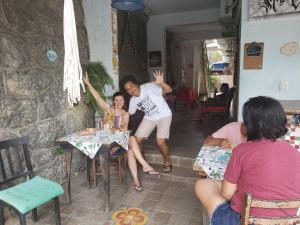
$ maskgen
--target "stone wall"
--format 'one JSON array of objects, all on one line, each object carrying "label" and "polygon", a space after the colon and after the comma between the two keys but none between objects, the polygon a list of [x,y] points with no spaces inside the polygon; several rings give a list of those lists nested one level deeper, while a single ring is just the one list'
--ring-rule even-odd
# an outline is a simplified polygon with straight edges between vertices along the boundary
[{"label": "stone wall", "polygon": [[[63,31],[63,0],[0,0],[0,141],[12,136],[30,135],[30,151],[34,169],[40,175],[53,179],[57,178],[59,165],[59,161],[55,151],[55,139],[93,125],[93,111],[83,103],[73,108],[69,108],[63,88],[63,70],[64,54]],[[84,25],[84,16],[80,0],[74,0],[80,56],[82,63],[87,63],[89,59],[88,43],[86,31]],[[75,169],[79,169],[84,163],[83,157],[76,151],[75,155]],[[52,62],[47,59],[47,50],[54,50],[57,54],[57,60]]]},{"label": "stone wall", "polygon": [[118,12],[118,42],[119,50],[119,76],[120,80],[127,75],[133,75],[142,83],[149,81],[148,66],[148,60],[147,37],[147,26],[148,16],[145,14],[140,12],[127,14],[127,19],[126,17],[126,13],[122,12]]}]

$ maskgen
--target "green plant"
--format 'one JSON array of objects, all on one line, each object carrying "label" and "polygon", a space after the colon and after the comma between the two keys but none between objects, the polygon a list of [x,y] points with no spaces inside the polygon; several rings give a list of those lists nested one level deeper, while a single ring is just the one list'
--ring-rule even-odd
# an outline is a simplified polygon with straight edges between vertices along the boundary
[{"label": "green plant", "polygon": [[61,147],[57,147],[55,151],[55,155],[63,155],[64,153],[64,149]]},{"label": "green plant", "polygon": [[213,90],[217,88],[219,81],[219,79],[218,78],[211,75],[209,75],[208,78],[208,83],[209,89],[213,91]]},{"label": "green plant", "polygon": [[[113,81],[109,74],[107,72],[102,62],[97,61],[95,62],[91,62],[86,65],[83,66],[84,70],[88,72],[90,82],[100,95],[105,99],[106,99],[105,92],[105,87],[108,86],[114,87],[113,85]],[[93,108],[97,111],[98,107],[95,99],[88,89],[87,89],[85,93],[85,97],[89,104],[91,104]]]}]

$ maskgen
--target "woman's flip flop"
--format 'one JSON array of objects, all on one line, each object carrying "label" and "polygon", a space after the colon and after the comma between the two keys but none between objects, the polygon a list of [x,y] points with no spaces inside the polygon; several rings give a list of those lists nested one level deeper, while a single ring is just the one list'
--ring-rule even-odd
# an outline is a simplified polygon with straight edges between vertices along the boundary
[{"label": "woman's flip flop", "polygon": [[151,175],[157,175],[161,174],[157,171],[153,169],[148,171],[143,171],[143,172],[148,174]]},{"label": "woman's flip flop", "polygon": [[134,189],[137,191],[143,191],[143,189],[142,185],[138,184],[140,185],[135,185],[134,183]]},{"label": "woman's flip flop", "polygon": [[163,172],[166,173],[170,173],[172,170],[172,164],[168,165],[165,165],[163,168]]}]

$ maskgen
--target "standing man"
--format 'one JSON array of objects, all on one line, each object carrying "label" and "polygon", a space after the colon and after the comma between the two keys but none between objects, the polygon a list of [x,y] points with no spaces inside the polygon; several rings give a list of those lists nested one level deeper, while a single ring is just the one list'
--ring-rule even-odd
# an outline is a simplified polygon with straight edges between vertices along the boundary
[{"label": "standing man", "polygon": [[155,71],[154,73],[155,81],[152,83],[146,83],[140,86],[137,82],[133,77],[125,79],[123,85],[124,89],[132,96],[130,100],[128,113],[132,115],[138,109],[142,111],[146,114],[145,115],[137,130],[135,134],[137,142],[142,150],[144,140],[147,139],[154,129],[157,128],[156,142],[164,159],[164,172],[168,173],[172,171],[172,165],[169,156],[169,149],[166,141],[169,137],[170,127],[172,118],[172,114],[170,109],[167,103],[163,98],[163,94],[172,92],[172,88],[164,82],[163,73],[159,71]]}]

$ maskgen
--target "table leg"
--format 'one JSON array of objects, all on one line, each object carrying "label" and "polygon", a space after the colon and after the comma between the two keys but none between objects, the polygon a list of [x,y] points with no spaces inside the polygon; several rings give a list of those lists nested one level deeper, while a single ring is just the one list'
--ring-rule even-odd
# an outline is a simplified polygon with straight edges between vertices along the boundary
[{"label": "table leg", "polygon": [[123,156],[124,158],[123,162],[124,170],[124,187],[126,191],[127,189],[127,167],[128,169],[127,164],[127,155],[125,152]]},{"label": "table leg", "polygon": [[109,158],[109,147],[110,146],[106,145],[102,147],[101,148],[100,154],[99,156],[100,160],[100,164],[102,175],[103,182],[105,194],[106,194],[106,212],[108,212],[110,208],[110,177]]},{"label": "table leg", "polygon": [[64,156],[65,160],[65,173],[67,181],[67,200],[68,204],[71,204],[71,170],[72,160],[72,156],[73,150],[67,151],[65,150]]},{"label": "table leg", "polygon": [[90,184],[91,178],[90,179],[91,173],[91,159],[87,156],[86,155],[87,163],[87,184],[88,188],[90,188]]}]

